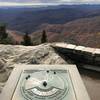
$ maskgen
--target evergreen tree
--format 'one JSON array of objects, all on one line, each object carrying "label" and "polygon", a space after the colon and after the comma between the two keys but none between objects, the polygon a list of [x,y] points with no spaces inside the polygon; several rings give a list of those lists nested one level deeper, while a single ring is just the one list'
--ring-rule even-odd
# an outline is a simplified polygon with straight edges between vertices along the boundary
[{"label": "evergreen tree", "polygon": [[31,39],[29,35],[27,34],[29,33],[26,33],[23,38],[23,40],[22,44],[26,46],[28,46],[32,45]]},{"label": "evergreen tree", "polygon": [[46,31],[44,29],[42,33],[41,43],[46,43],[47,42],[47,38]]},{"label": "evergreen tree", "polygon": [[13,46],[14,43],[11,37],[6,37],[8,38],[1,39],[0,42],[2,44],[7,44],[5,45],[9,44],[12,44]]},{"label": "evergreen tree", "polygon": [[4,24],[0,24],[0,43],[3,44],[13,44],[13,41],[11,37],[9,37],[7,32],[6,31],[6,25]]},{"label": "evergreen tree", "polygon": [[3,40],[1,39],[5,39],[9,36],[8,35],[6,32],[6,25],[4,24],[0,24],[0,39]]}]

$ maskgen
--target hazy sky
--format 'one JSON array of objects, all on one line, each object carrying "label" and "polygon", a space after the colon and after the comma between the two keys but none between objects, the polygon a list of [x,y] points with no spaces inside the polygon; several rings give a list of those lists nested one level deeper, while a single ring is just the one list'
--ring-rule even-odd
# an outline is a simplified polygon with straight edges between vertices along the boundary
[{"label": "hazy sky", "polygon": [[53,3],[58,2],[62,2],[60,3],[65,2],[100,2],[100,0],[0,0],[0,2],[23,2],[23,3],[27,2],[31,2],[35,3],[33,2],[42,3],[51,3],[52,2]]},{"label": "hazy sky", "polygon": [[21,4],[25,5],[29,5],[42,4],[67,4],[70,3],[68,4],[73,3],[71,4],[75,3],[73,4],[86,3],[92,3],[92,4],[96,3],[100,3],[100,0],[0,0],[0,5],[3,5],[1,6],[6,5],[23,5]]}]

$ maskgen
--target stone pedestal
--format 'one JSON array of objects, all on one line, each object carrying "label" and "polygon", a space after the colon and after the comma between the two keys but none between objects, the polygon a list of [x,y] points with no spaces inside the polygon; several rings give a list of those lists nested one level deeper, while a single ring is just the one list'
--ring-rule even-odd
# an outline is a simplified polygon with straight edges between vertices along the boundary
[{"label": "stone pedestal", "polygon": [[15,68],[12,73],[6,85],[3,90],[1,95],[0,96],[0,100],[57,100],[55,99],[62,100],[90,100],[89,96],[88,95],[84,85],[82,81],[76,66],[74,65],[15,65]]}]

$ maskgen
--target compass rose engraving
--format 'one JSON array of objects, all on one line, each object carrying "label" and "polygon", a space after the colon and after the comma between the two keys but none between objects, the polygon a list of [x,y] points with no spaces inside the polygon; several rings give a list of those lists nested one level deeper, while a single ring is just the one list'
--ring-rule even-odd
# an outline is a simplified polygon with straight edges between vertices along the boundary
[{"label": "compass rose engraving", "polygon": [[23,79],[22,84],[20,88],[21,88],[21,92],[25,99],[28,100],[55,100],[59,99],[60,100],[65,97],[68,92],[69,89],[68,84],[61,74],[54,71],[38,71],[40,72],[35,72],[30,75],[28,75]]}]

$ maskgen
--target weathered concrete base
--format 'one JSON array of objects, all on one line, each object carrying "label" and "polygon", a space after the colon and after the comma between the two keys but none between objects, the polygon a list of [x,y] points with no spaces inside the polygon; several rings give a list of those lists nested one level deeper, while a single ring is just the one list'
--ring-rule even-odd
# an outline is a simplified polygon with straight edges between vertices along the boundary
[{"label": "weathered concrete base", "polygon": [[69,74],[71,80],[69,81],[71,82],[69,86],[69,89],[72,89],[71,88],[70,86],[72,86],[73,90],[74,91],[70,92],[71,91],[69,90],[70,96],[67,97],[70,98],[74,98],[72,99],[62,99],[65,100],[85,100],[83,99],[87,100],[91,100],[90,99],[85,88],[83,83],[81,79],[78,71],[75,65],[15,65],[16,67],[13,71],[7,83],[2,92],[1,97],[0,95],[1,100],[25,100],[25,98],[21,97],[19,89],[18,89],[20,85],[19,86],[20,81],[20,77],[23,72],[23,71],[28,70],[32,71],[33,70],[44,70],[42,71],[51,70],[66,70]]},{"label": "weathered concrete base", "polygon": [[[73,89],[73,93],[75,94],[72,94],[76,97],[73,99],[62,99],[65,100],[85,100],[83,99],[87,100],[91,100],[90,99],[88,95],[84,85],[82,81],[78,71],[75,65],[24,65],[20,64],[18,65],[14,65],[16,66],[11,75],[3,90],[1,95],[0,96],[0,100],[25,100],[25,98],[21,99],[22,97],[20,98],[21,95],[19,95],[18,94],[21,94],[18,91],[19,81],[20,83],[20,77],[23,72],[23,71],[28,70],[34,70],[32,71],[37,70],[58,70],[62,71],[60,70],[65,70],[67,71],[71,81],[69,82],[71,82],[70,85],[72,85]],[[13,97],[16,92],[17,94],[18,96],[16,96],[18,97],[13,99]],[[71,88],[72,87],[69,87],[69,92]]]}]

